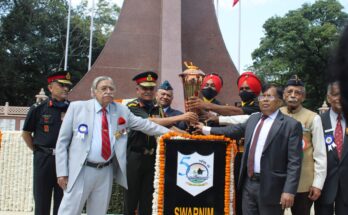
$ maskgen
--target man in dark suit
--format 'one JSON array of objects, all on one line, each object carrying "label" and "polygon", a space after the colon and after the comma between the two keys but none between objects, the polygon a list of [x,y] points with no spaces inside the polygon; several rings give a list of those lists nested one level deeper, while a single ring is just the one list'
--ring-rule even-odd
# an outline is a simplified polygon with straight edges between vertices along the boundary
[{"label": "man in dark suit", "polygon": [[282,214],[284,209],[292,206],[299,182],[301,166],[301,154],[302,128],[300,123],[293,119],[282,114],[279,109],[282,103],[282,91],[274,85],[268,85],[262,90],[262,94],[258,97],[261,113],[252,114],[248,120],[244,123],[222,127],[201,127],[203,134],[222,134],[237,139],[245,136],[245,152],[243,155],[241,168],[239,178],[238,189],[242,189],[242,207],[244,215],[252,215],[259,214],[263,215],[276,214]]},{"label": "man in dark suit", "polygon": [[321,115],[327,151],[327,177],[320,198],[315,203],[315,214],[322,215],[332,215],[334,214],[339,215],[348,214],[348,183],[347,185],[348,177],[348,143],[346,123],[344,116],[342,116],[342,108],[340,100],[340,91],[338,82],[335,82],[328,85],[327,99],[331,106],[329,111]]}]

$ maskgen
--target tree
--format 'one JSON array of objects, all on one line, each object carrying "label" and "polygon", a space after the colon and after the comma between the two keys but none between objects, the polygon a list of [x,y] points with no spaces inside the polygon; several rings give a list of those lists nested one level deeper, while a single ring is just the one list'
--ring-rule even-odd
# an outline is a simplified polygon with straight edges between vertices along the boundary
[{"label": "tree", "polygon": [[[46,77],[52,68],[62,67],[64,59],[66,35],[66,21],[68,8],[67,1],[63,0],[2,0],[0,3],[0,72],[0,103],[3,104],[7,101],[14,105],[30,105],[34,103],[34,97],[39,91],[43,87],[47,86]],[[75,84],[87,71],[90,19],[87,7],[87,0],[84,0],[77,8],[73,8],[72,12],[70,38],[69,59],[69,70],[73,75]],[[96,13],[93,43],[93,55],[92,62],[97,58],[111,32],[119,12],[119,8],[114,4],[110,4],[108,0],[100,0],[97,7]]]},{"label": "tree", "polygon": [[326,93],[326,81],[328,78],[327,70],[330,55],[347,20],[347,14],[342,11],[343,7],[337,0],[320,0],[312,4],[305,4],[299,9],[290,11],[283,17],[273,17],[267,20],[263,26],[266,35],[261,39],[260,46],[252,53],[253,63],[253,67],[256,71],[263,79],[280,84],[285,84],[292,74],[297,74],[305,83],[307,94],[305,106],[314,110],[321,106]]}]

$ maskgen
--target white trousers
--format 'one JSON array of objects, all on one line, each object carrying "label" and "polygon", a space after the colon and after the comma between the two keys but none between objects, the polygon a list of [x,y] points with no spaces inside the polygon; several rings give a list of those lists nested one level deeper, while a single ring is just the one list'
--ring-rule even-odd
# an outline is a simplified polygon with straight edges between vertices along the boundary
[{"label": "white trousers", "polygon": [[105,215],[107,212],[111,195],[112,190],[113,172],[112,165],[99,169],[86,166],[83,167],[72,188],[69,192],[64,191],[64,195],[59,208],[58,215],[81,215],[84,206],[87,201],[86,209],[88,215]]}]

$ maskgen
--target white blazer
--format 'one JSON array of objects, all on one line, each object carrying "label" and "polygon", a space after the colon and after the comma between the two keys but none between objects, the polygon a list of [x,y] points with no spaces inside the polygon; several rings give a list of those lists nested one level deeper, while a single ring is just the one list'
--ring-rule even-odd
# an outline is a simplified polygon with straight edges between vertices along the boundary
[{"label": "white blazer", "polygon": [[[57,177],[68,176],[68,182],[66,192],[70,192],[87,158],[91,145],[95,110],[94,99],[86,101],[80,101],[72,102],[69,107],[63,120],[56,146],[56,167]],[[129,128],[135,130],[139,130],[149,135],[161,135],[170,131],[166,128],[150,121],[133,115],[126,106],[112,102],[110,105],[110,121],[112,132],[112,134],[126,128]],[[126,188],[127,188],[126,158],[127,144],[127,134],[115,139],[115,157],[113,161],[114,177],[117,183]],[[82,138],[78,128],[82,123],[88,126],[88,134]],[[118,125],[118,120],[122,116],[126,122],[122,125]]]}]

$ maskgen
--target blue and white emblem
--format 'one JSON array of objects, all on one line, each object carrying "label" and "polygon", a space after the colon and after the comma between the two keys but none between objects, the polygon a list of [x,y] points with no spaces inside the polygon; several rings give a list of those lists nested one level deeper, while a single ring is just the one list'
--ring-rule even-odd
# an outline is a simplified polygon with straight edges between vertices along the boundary
[{"label": "blue and white emblem", "polygon": [[88,133],[88,126],[85,124],[80,124],[78,127],[78,131],[77,138],[81,139],[82,141]]},{"label": "blue and white emblem", "polygon": [[336,149],[336,144],[334,142],[334,137],[330,134],[326,134],[325,137],[325,142],[328,147],[328,151],[332,151],[335,147]]},{"label": "blue and white emblem", "polygon": [[214,153],[210,154],[211,155],[205,156],[201,155],[196,152],[188,155],[182,154],[178,151],[177,170],[177,186],[178,186],[193,196],[195,196],[201,193],[209,188],[213,186],[214,166]]}]

